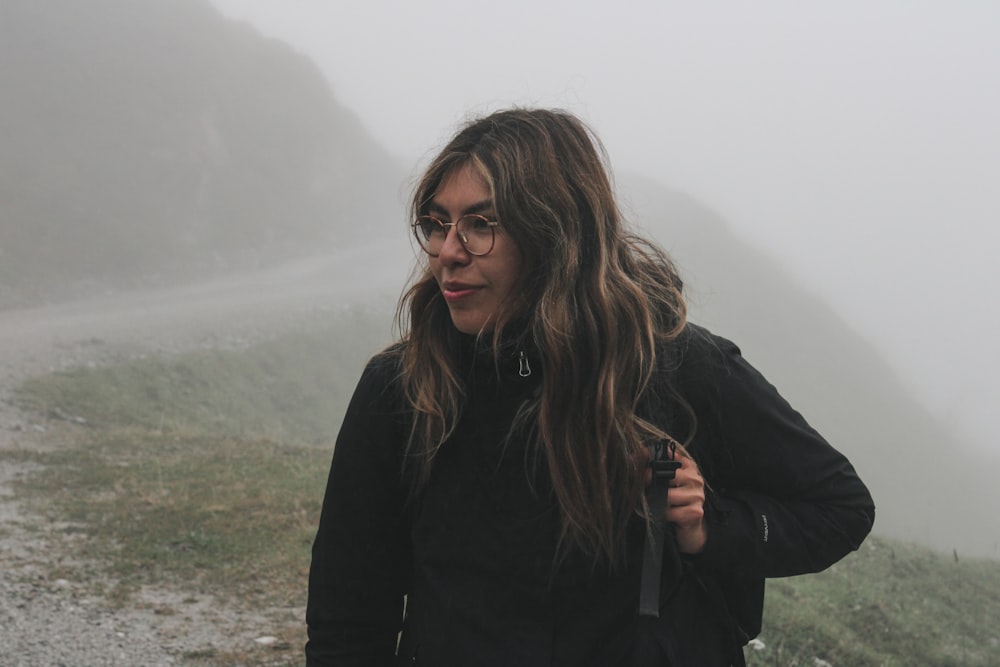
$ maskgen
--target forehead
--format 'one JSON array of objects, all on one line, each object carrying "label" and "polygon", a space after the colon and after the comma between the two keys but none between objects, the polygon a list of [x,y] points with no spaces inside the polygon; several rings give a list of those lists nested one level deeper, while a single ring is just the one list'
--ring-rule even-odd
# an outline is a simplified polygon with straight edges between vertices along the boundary
[{"label": "forehead", "polygon": [[449,213],[456,213],[465,212],[472,207],[481,208],[485,204],[492,204],[492,196],[487,182],[471,164],[464,164],[453,169],[445,174],[430,199],[429,207]]}]

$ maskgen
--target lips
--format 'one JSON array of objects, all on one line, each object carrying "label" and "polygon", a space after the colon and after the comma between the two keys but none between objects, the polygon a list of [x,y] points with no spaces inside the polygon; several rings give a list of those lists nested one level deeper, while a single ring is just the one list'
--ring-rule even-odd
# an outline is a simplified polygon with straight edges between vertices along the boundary
[{"label": "lips", "polygon": [[445,299],[449,302],[454,302],[462,300],[477,292],[482,287],[469,284],[449,281],[444,283],[441,288]]}]

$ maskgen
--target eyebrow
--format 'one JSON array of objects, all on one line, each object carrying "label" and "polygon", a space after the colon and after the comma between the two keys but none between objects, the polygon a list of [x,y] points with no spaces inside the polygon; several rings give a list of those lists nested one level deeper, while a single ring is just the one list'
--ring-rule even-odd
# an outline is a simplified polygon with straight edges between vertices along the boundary
[{"label": "eyebrow", "polygon": [[[462,215],[473,214],[481,214],[487,211],[492,211],[494,207],[493,199],[488,199],[473,204],[467,207],[462,211]],[[428,213],[433,213],[445,217],[449,217],[449,212],[439,204],[432,200],[427,207]]]}]

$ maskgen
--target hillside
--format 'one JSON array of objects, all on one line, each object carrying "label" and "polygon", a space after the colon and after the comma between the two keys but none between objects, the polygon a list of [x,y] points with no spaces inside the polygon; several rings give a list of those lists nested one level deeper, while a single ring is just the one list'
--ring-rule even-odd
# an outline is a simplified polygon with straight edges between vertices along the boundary
[{"label": "hillside", "polygon": [[356,116],[338,104],[317,67],[284,44],[262,37],[247,25],[227,21],[204,0],[6,0],[0,7],[0,88],[5,92],[0,111],[0,307],[119,287],[188,280],[224,270],[253,267],[355,241],[364,229],[397,228],[399,168],[365,135]]},{"label": "hillside", "polygon": [[821,299],[800,287],[773,257],[735,236],[722,218],[692,198],[636,175],[622,179],[631,210],[629,216],[662,242],[678,262],[686,282],[693,318],[738,343],[746,357],[759,368],[823,435],[848,455],[872,490],[877,505],[876,532],[967,555],[1000,558],[1000,519],[994,509],[1000,505],[1000,494],[994,481],[1000,462],[973,449],[954,434],[957,430],[931,416],[903,384],[878,350]]}]

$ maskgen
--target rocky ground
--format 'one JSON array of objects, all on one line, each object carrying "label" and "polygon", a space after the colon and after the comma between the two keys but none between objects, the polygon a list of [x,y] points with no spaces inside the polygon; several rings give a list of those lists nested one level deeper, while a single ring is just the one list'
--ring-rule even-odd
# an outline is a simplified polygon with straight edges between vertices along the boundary
[{"label": "rocky ground", "polygon": [[[72,428],[19,412],[10,402],[11,388],[32,375],[84,364],[99,364],[149,354],[168,354],[199,347],[240,347],[288,329],[306,327],[313,319],[330,317],[347,301],[383,300],[395,297],[404,278],[399,267],[374,272],[372,268],[378,255],[363,252],[306,261],[264,273],[232,277],[196,287],[104,296],[66,304],[0,312],[0,450],[59,446],[52,429],[60,429],[60,437],[72,437]],[[15,495],[10,482],[31,472],[29,465],[0,460],[0,667],[35,667],[51,665],[70,667],[181,665],[187,656],[210,655],[213,650],[243,650],[272,642],[274,629],[303,618],[303,609],[263,609],[248,613],[227,608],[209,596],[154,590],[142,590],[127,608],[120,608],[93,594],[93,585],[52,573],[86,571],[86,564],[74,561],[74,540],[87,539],[76,532],[71,538],[61,526],[44,521]]]}]

